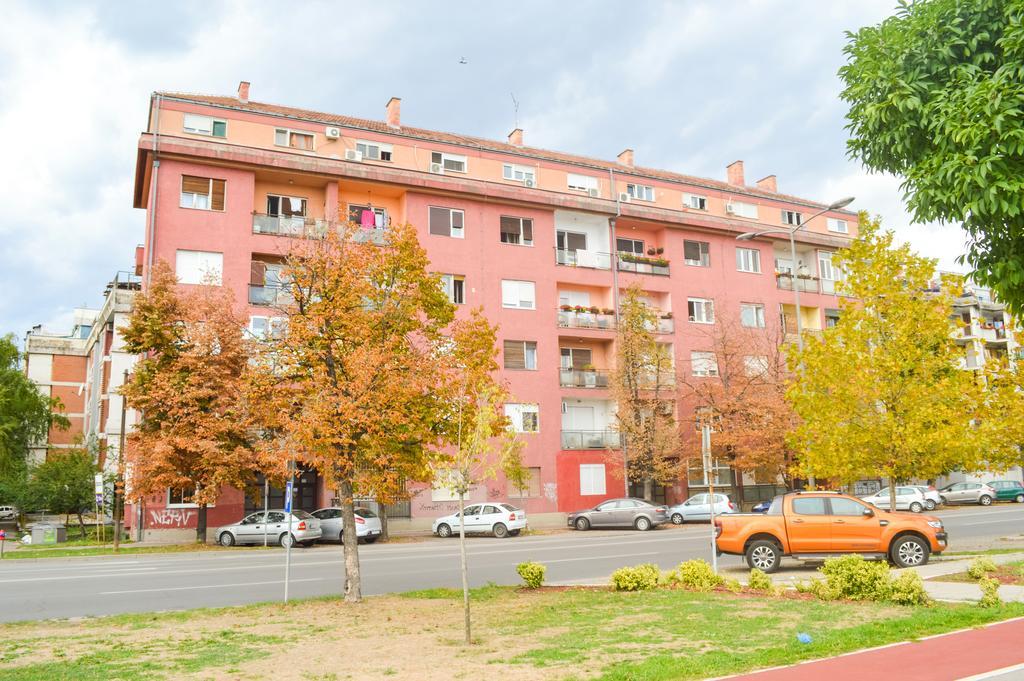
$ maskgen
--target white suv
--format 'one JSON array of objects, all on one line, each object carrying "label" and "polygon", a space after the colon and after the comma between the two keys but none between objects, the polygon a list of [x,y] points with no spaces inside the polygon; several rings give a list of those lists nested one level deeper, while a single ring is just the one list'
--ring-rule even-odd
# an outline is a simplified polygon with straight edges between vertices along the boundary
[{"label": "white suv", "polygon": [[4,506],[0,505],[0,521],[7,521],[16,520],[18,516],[18,509],[13,506]]}]

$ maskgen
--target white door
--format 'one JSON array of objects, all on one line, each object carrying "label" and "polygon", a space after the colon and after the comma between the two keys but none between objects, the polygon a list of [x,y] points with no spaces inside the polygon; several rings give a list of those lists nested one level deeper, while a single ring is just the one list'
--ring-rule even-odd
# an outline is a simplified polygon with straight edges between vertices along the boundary
[{"label": "white door", "polygon": [[594,407],[590,406],[581,406],[567,405],[564,428],[567,430],[580,431],[591,431],[595,430],[595,418]]}]

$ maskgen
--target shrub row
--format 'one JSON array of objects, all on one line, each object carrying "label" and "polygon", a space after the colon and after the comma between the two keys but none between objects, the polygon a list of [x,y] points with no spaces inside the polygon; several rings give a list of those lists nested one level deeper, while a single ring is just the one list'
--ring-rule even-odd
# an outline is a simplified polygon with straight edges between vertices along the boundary
[{"label": "shrub row", "polygon": [[913,571],[904,572],[894,579],[886,562],[868,561],[858,555],[850,555],[826,560],[821,570],[825,580],[814,579],[797,585],[797,591],[812,594],[823,600],[844,600],[889,602],[905,605],[924,605],[931,602],[919,574]]}]

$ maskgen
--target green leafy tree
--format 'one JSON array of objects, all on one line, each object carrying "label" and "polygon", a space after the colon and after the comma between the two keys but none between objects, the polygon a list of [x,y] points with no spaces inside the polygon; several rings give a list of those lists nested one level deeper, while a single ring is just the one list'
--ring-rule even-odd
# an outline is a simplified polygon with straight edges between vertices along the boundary
[{"label": "green leafy tree", "polygon": [[1008,422],[1019,424],[1022,413],[999,414],[985,385],[993,376],[961,368],[962,350],[955,344],[950,292],[927,293],[935,262],[912,254],[908,246],[893,248],[893,235],[861,215],[861,238],[836,254],[835,262],[845,274],[841,321],[823,332],[821,338],[807,337],[804,352],[791,355],[792,368],[802,365],[787,395],[801,421],[793,436],[803,474],[849,483],[866,476],[889,478],[890,501],[894,501],[896,482],[913,478],[933,478],[953,470],[976,471],[993,464],[999,465],[1016,456],[1016,445],[999,433]]},{"label": "green leafy tree", "polygon": [[94,475],[97,470],[96,457],[85,447],[66,450],[51,450],[44,461],[31,468],[26,495],[33,507],[47,509],[50,513],[62,515],[76,515],[84,537],[85,526],[82,514],[94,506]]},{"label": "green leafy tree", "polygon": [[849,103],[849,153],[871,169],[903,176],[907,203],[916,220],[960,222],[972,238],[964,260],[976,269],[975,279],[995,289],[1001,298],[1017,311],[1024,310],[1024,150],[1024,5],[1017,0],[925,0],[901,3],[897,15],[848,35],[847,62],[839,71],[845,87],[841,97]]}]

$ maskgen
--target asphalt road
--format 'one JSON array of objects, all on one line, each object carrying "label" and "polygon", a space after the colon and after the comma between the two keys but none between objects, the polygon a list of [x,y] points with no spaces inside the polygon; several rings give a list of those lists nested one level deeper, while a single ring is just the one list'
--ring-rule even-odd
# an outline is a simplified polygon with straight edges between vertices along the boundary
[{"label": "asphalt road", "polygon": [[[280,550],[242,550],[221,552],[3,561],[0,565],[0,622],[235,605],[283,598],[284,552]],[[520,583],[514,566],[527,559],[546,564],[548,582],[588,581],[605,577],[619,567],[650,561],[667,569],[686,559],[710,557],[710,528],[706,524],[664,528],[651,532],[607,531],[575,532],[500,540],[484,536],[469,539],[470,578],[473,585]],[[432,538],[421,542],[359,547],[365,595],[444,586],[460,585],[458,541]],[[343,571],[340,546],[320,546],[292,551],[291,596],[297,598],[334,594],[341,591]],[[957,539],[981,539],[1019,533],[1024,529],[1024,505],[1002,505],[987,509],[960,509],[940,512],[951,534],[951,550],[957,550]],[[739,557],[720,557],[722,566],[740,565]]]}]

